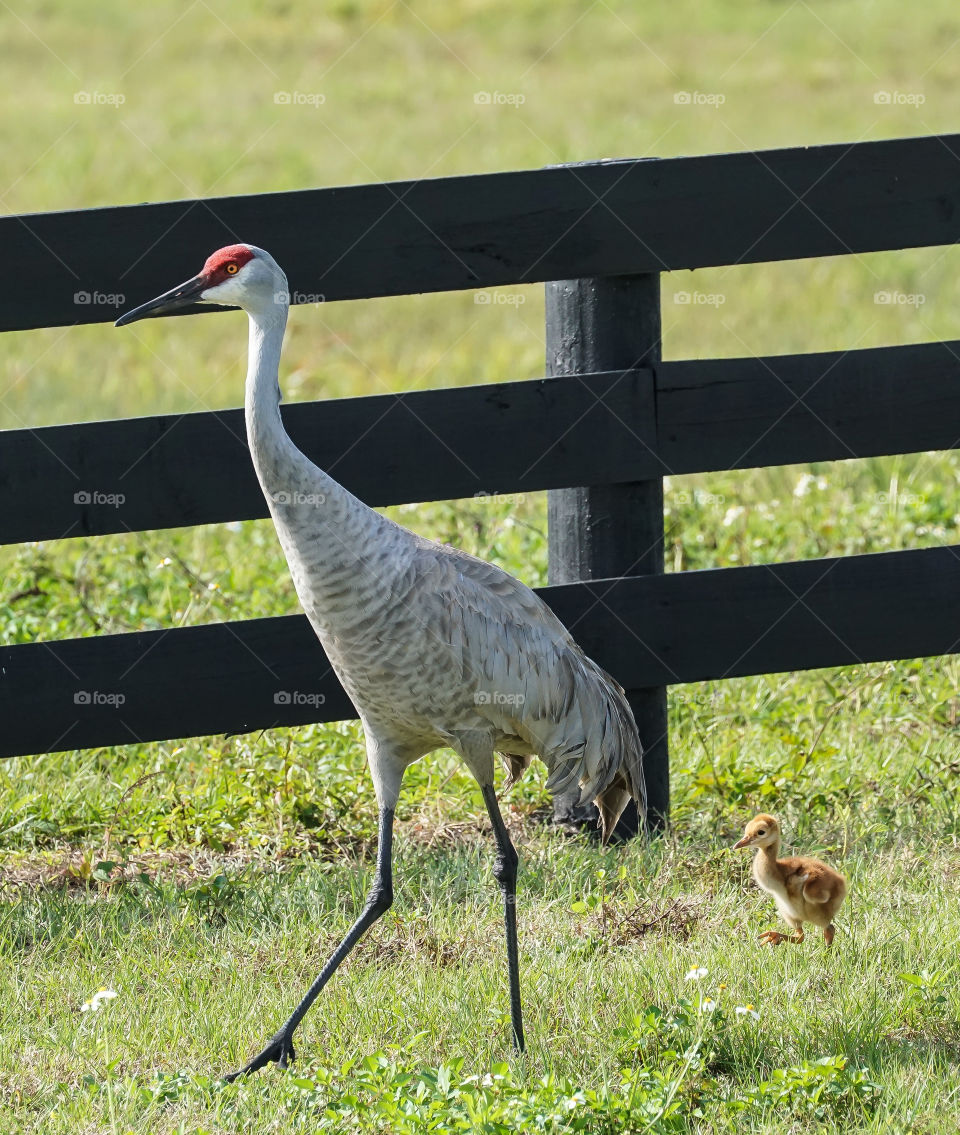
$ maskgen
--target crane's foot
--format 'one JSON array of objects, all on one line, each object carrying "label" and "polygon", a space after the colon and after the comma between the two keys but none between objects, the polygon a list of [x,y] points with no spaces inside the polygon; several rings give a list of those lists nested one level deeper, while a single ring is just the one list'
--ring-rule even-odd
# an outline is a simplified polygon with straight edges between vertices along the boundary
[{"label": "crane's foot", "polygon": [[803,937],[802,933],[794,936],[771,930],[765,932],[759,936],[760,943],[772,946],[775,946],[783,942],[798,944],[803,941]]},{"label": "crane's foot", "polygon": [[277,1062],[281,1068],[286,1068],[295,1060],[295,1053],[291,1034],[282,1029],[277,1032],[264,1049],[241,1069],[224,1077],[225,1082],[233,1082],[241,1077],[257,1071],[272,1062]]}]

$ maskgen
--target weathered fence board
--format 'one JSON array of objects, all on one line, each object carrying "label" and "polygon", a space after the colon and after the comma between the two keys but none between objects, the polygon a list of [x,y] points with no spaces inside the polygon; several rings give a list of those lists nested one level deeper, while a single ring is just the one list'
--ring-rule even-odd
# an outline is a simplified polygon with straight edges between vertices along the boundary
[{"label": "weathered fence board", "polygon": [[[664,571],[664,513],[662,476],[656,466],[647,480],[616,480],[592,485],[570,480],[573,486],[548,493],[548,580],[553,585],[604,578],[656,574]],[[648,366],[656,370],[661,358],[662,331],[659,274],[549,282],[545,292],[547,374],[568,376],[568,382],[590,382],[582,376],[609,369]],[[626,684],[626,693],[643,745],[643,762],[647,793],[647,820],[653,828],[663,826],[669,813],[669,778],[667,688],[634,688]],[[601,829],[599,811],[592,802],[581,803],[577,785],[554,799],[554,817],[559,822],[585,825],[598,834]],[[640,820],[636,807],[630,803],[617,824],[618,835],[625,838],[638,833]],[[644,448],[639,434],[634,449]],[[656,415],[656,397],[650,409]]]},{"label": "weathered fence board", "polygon": [[668,363],[657,374],[658,455],[667,469],[687,473],[951,449],[960,446],[960,341],[814,354]]},{"label": "weathered fence board", "polygon": [[[622,483],[673,474],[955,448],[960,447],[960,341],[819,354],[658,363],[654,380],[651,370],[594,373],[581,376],[286,405],[283,418],[296,443],[365,502],[378,506],[497,493]],[[249,458],[240,409],[0,432],[0,543],[145,530],[264,517],[268,513]],[[123,493],[122,506],[108,498]]]},{"label": "weathered fence board", "polygon": [[[577,583],[543,589],[540,593],[593,657],[630,688],[949,653],[960,651],[960,626],[944,612],[955,611],[960,587],[960,547],[941,547],[840,558]],[[0,757],[350,718],[355,715],[304,616],[291,616],[179,629],[0,647],[0,669],[5,704],[17,710],[4,715]]]},{"label": "weathered fence board", "polygon": [[113,320],[119,310],[108,302],[77,302],[77,295],[124,296],[122,306],[132,306],[198,271],[198,260],[219,246],[241,240],[267,247],[287,271],[292,293],[335,300],[735,264],[955,243],[960,237],[960,135],[947,135],[852,144],[665,159],[616,161],[528,171],[18,216],[0,218],[5,271],[0,279],[0,331]]},{"label": "weathered fence board", "polygon": [[[655,450],[652,374],[648,371],[594,375],[592,383],[542,380],[295,404],[283,408],[283,419],[293,440],[312,458],[364,501],[377,506],[490,493],[528,491],[568,484],[570,475],[626,477],[635,466],[637,448],[651,454]],[[0,432],[0,543],[165,528],[267,516],[267,507],[248,452],[242,410],[230,410]]]}]

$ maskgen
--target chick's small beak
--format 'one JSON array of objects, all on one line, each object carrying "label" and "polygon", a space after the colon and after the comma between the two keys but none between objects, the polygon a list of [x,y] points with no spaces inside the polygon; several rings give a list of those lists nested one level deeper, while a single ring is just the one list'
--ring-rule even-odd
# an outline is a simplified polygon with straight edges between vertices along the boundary
[{"label": "chick's small beak", "polygon": [[750,846],[752,842],[751,837],[745,836],[733,845],[733,849],[741,849]]},{"label": "chick's small beak", "polygon": [[200,274],[155,298],[126,313],[116,320],[115,326],[120,327],[145,318],[177,310],[198,301],[202,293],[210,285],[206,275]]}]

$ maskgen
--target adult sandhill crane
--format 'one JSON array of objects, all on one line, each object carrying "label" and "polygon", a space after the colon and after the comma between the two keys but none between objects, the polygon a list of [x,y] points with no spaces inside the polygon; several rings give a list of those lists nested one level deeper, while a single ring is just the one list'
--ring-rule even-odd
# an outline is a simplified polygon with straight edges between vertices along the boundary
[{"label": "adult sandhill crane", "polygon": [[299,599],[362,723],[379,812],[377,870],[362,912],[284,1025],[260,1053],[230,1079],[277,1060],[283,1068],[294,1056],[292,1035],[313,1001],[361,936],[392,904],[392,840],[394,813],[405,768],[425,754],[444,746],[456,751],[479,782],[498,850],[493,873],[503,893],[513,1040],[523,1050],[515,900],[518,857],[503,823],[494,787],[494,752],[505,755],[515,778],[537,754],[549,768],[548,788],[555,793],[580,782],[582,798],[597,801],[605,842],[631,795],[645,813],[645,790],[637,728],[622,688],[582,652],[561,622],[529,588],[499,568],[457,550],[422,538],[367,507],[297,449],[281,424],[278,371],[289,300],[285,275],[267,251],[238,243],[211,254],[198,275],[119,318],[117,326],[200,302],[235,305],[249,315],[249,360],[245,394],[245,417],[250,451]]}]

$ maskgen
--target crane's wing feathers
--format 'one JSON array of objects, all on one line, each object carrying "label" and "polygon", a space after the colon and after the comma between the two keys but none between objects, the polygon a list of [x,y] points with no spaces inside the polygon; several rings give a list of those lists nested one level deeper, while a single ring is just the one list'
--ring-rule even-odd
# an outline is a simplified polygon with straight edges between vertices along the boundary
[{"label": "crane's wing feathers", "polygon": [[559,794],[579,781],[583,799],[597,799],[602,815],[611,828],[631,795],[643,812],[645,805],[642,751],[634,719],[622,687],[584,653],[552,610],[528,587],[499,568],[455,549],[432,544],[434,569],[421,575],[421,601],[436,605],[437,622],[451,646],[465,689],[471,691],[477,712],[499,732],[497,747],[510,756],[514,777],[525,767],[529,753],[538,754],[550,770],[548,789]]}]

